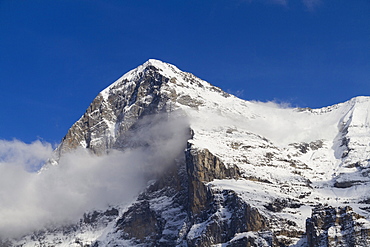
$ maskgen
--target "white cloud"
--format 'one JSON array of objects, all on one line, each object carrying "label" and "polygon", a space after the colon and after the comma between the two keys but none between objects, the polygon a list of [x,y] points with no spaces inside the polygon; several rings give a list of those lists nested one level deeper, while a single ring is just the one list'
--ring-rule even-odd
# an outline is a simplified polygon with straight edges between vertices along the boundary
[{"label": "white cloud", "polygon": [[136,195],[144,188],[149,180],[173,163],[174,159],[184,151],[188,134],[188,124],[184,117],[175,115],[168,120],[166,114],[143,119],[137,126],[136,130],[130,133],[130,141],[122,140],[128,148],[124,151],[112,150],[109,154],[97,157],[84,149],[78,149],[61,157],[58,166],[49,166],[40,173],[30,172],[30,168],[38,167],[41,162],[45,162],[52,153],[51,145],[37,141],[31,144],[26,144],[19,141],[0,141],[0,237],[16,237],[44,227],[50,224],[59,224],[72,222],[79,219],[87,210],[102,209],[109,205],[123,204],[131,202]]},{"label": "white cloud", "polygon": [[271,108],[283,109],[294,108],[290,102],[288,102],[277,100],[269,101],[265,102],[259,101],[253,101],[253,100],[250,102],[254,102],[254,103],[270,107]]},{"label": "white cloud", "polygon": [[0,140],[0,165],[4,163],[8,164],[17,165],[23,166],[26,170],[30,171],[34,171],[39,169],[42,164],[50,157],[53,150],[51,144],[42,142],[38,140],[30,144],[24,143],[18,140],[8,141],[4,140]]}]

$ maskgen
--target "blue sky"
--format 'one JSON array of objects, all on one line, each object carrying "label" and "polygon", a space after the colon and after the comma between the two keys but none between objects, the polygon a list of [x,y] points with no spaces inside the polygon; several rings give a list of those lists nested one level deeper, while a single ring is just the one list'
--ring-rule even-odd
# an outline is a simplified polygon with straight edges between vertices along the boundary
[{"label": "blue sky", "polygon": [[57,144],[70,127],[84,112],[95,96],[103,89],[123,74],[152,58],[168,62],[244,99],[251,100],[287,102],[294,106],[317,108],[345,101],[358,95],[370,95],[370,0],[202,0],[122,1],[104,0],[56,0],[50,1],[0,0],[0,98],[2,103],[0,109],[0,139],[11,140],[15,138],[27,142],[38,139]]}]

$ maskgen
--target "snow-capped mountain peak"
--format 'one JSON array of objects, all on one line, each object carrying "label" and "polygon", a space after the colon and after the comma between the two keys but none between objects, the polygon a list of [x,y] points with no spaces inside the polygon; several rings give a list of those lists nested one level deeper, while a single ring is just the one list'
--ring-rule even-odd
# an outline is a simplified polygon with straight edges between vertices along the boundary
[{"label": "snow-capped mountain peak", "polygon": [[[88,149],[99,156],[109,154],[113,150],[124,152],[145,148],[150,153],[156,153],[154,164],[169,163],[153,178],[132,205],[113,205],[116,211],[102,211],[86,214],[84,223],[68,233],[58,230],[43,233],[50,239],[56,231],[56,237],[69,239],[54,245],[61,246],[67,243],[90,244],[94,246],[300,246],[370,246],[370,217],[368,189],[370,169],[369,145],[370,141],[369,119],[370,97],[357,97],[346,102],[319,109],[306,109],[282,107],[272,102],[245,101],[227,93],[187,72],[183,72],[174,65],[151,59],[129,72],[98,94],[85,113],[70,129],[57,150],[59,159],[75,148]],[[168,146],[175,146],[181,151],[179,155],[168,151]],[[175,134],[189,128],[189,134]],[[27,238],[28,247],[35,243]]]}]

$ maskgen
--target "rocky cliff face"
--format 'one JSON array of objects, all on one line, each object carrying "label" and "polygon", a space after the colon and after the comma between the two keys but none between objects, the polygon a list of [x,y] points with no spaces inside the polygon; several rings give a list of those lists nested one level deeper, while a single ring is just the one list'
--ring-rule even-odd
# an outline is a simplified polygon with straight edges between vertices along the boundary
[{"label": "rocky cliff face", "polygon": [[155,60],[149,61],[126,74],[98,95],[81,118],[72,126],[56,151],[58,157],[52,162],[57,165],[59,158],[69,151],[79,147],[91,150],[96,155],[108,154],[113,149],[121,151],[154,145],[151,136],[143,136],[154,122],[164,123],[177,119],[175,123],[184,122],[188,133],[178,140],[184,151],[179,154],[164,153],[169,157],[167,165],[148,176],[148,185],[131,205],[113,205],[107,210],[88,212],[74,225],[62,228],[53,228],[7,243],[24,246],[234,246],[369,246],[370,213],[368,191],[369,175],[369,118],[370,99],[365,97],[356,98],[344,103],[320,109],[298,109],[282,108],[274,104],[243,101],[202,80],[171,65]]},{"label": "rocky cliff face", "polygon": [[71,127],[58,149],[60,155],[69,150],[79,147],[87,148],[99,155],[105,153],[112,148],[118,148],[122,146],[120,142],[125,133],[141,118],[149,114],[153,114],[170,111],[169,105],[166,105],[173,96],[171,92],[165,93],[161,92],[162,85],[170,80],[159,73],[158,69],[148,63],[145,67],[141,67],[132,72],[135,76],[132,78],[123,77],[99,94],[93,101],[83,116]]},{"label": "rocky cliff face", "polygon": [[355,213],[351,207],[347,206],[334,208],[329,206],[327,207],[320,205],[313,209],[312,216],[311,218],[307,219],[306,223],[308,246],[310,247],[325,246],[346,246],[350,247],[355,246],[369,246],[370,244],[369,228],[363,227],[364,221],[363,217]]}]

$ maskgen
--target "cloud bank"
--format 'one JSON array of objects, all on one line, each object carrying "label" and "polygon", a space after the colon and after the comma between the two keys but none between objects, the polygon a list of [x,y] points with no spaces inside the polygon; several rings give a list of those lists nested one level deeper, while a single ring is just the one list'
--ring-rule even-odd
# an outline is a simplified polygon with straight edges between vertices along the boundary
[{"label": "cloud bank", "polygon": [[33,171],[52,155],[52,148],[50,144],[37,141],[31,144],[26,144],[19,141],[0,141],[0,238],[17,237],[48,226],[71,223],[81,218],[84,212],[95,209],[102,209],[110,205],[130,203],[147,184],[148,180],[153,178],[164,170],[170,165],[174,165],[174,159],[183,154],[189,134],[187,122],[182,115],[169,118],[163,115],[145,118],[137,125],[135,130],[129,133],[124,140],[126,147],[125,151],[111,150],[109,154],[98,157],[81,148],[62,156],[57,166],[49,166],[38,173]]}]

